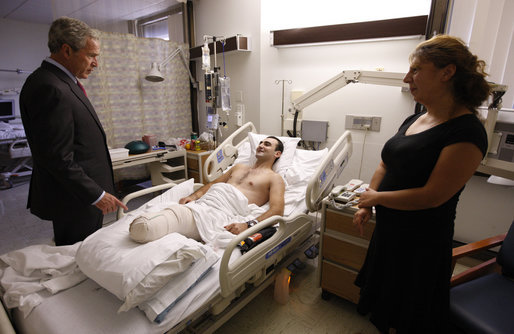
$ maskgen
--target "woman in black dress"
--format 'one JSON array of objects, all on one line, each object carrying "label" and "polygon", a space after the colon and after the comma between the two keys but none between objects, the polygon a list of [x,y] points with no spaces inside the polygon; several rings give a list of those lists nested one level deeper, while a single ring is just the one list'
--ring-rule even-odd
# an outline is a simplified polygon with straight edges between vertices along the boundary
[{"label": "woman in black dress", "polygon": [[476,114],[476,109],[489,96],[489,86],[485,80],[484,63],[471,53],[461,40],[450,36],[439,35],[418,45],[410,57],[410,68],[404,80],[409,86],[414,99],[425,107],[426,111],[408,117],[400,127],[398,133],[385,143],[381,156],[382,160],[373,176],[368,190],[360,196],[359,209],[354,216],[354,222],[360,229],[371,217],[372,207],[376,208],[376,226],[364,264],[355,282],[362,290],[357,310],[362,314],[371,314],[370,320],[382,333],[446,333],[449,305],[449,284],[451,276],[451,263],[452,243],[457,202],[466,182],[471,178],[487,150],[487,135]]}]

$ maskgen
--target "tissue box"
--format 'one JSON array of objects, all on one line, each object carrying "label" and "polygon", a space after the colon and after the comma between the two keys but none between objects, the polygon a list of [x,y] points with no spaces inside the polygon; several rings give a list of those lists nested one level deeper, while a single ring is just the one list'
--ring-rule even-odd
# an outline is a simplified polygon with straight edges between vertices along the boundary
[{"label": "tissue box", "polygon": [[110,160],[127,158],[129,154],[129,150],[125,148],[117,148],[115,149],[109,149],[109,153],[111,158],[112,159]]}]

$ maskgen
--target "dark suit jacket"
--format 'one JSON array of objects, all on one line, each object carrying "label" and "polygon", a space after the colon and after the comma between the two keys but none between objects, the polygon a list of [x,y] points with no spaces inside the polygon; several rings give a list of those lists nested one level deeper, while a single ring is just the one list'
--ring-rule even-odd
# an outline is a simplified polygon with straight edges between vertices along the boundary
[{"label": "dark suit jacket", "polygon": [[20,95],[20,110],[27,138],[33,156],[33,168],[29,192],[28,205],[32,213],[43,219],[53,220],[57,211],[68,210],[71,217],[73,213],[73,207],[90,206],[104,191],[114,193],[113,172],[104,131],[94,109],[89,100],[75,82],[63,71],[50,63],[43,61],[42,65],[27,78]]}]

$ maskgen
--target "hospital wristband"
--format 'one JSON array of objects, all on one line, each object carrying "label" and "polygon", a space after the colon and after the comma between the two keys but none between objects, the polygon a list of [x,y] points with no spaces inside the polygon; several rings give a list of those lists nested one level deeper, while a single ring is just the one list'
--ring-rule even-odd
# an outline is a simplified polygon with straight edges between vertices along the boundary
[{"label": "hospital wristband", "polygon": [[257,224],[258,222],[258,221],[254,219],[255,220],[250,220],[246,222],[246,223],[248,227],[249,228],[250,228]]}]

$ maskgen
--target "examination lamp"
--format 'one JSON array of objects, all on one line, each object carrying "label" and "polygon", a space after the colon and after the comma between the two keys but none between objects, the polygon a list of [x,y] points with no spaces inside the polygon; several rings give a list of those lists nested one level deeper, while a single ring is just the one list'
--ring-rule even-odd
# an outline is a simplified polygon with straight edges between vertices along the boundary
[{"label": "examination lamp", "polygon": [[193,87],[197,88],[197,83],[194,79],[190,71],[185,57],[182,48],[178,48],[175,50],[159,64],[156,62],[152,62],[150,72],[146,75],[145,79],[152,82],[160,82],[164,80],[164,78],[160,71],[160,69],[166,65],[175,57],[179,55],[182,63],[187,70],[189,75],[190,80]]}]

